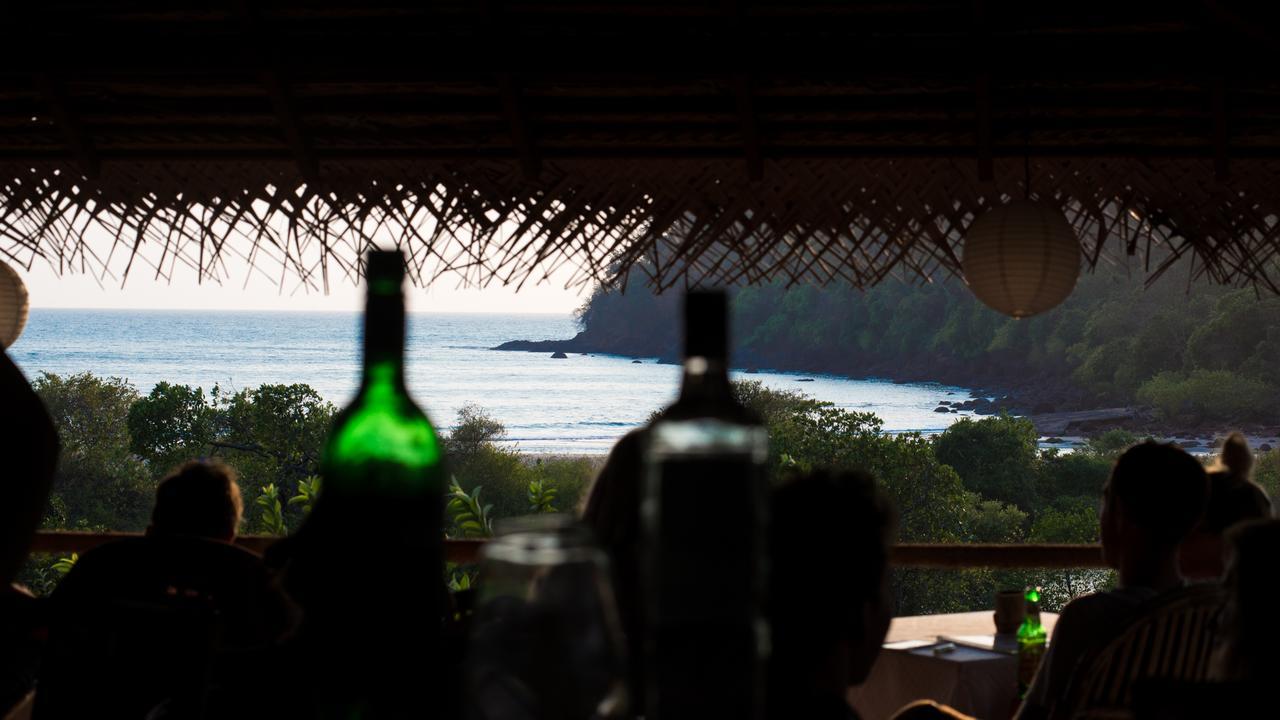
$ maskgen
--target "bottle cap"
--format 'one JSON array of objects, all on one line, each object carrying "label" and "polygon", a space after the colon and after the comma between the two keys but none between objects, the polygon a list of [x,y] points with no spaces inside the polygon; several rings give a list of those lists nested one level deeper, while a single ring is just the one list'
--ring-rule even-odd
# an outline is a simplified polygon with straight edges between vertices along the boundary
[{"label": "bottle cap", "polygon": [[722,290],[695,290],[686,293],[684,308],[685,330],[685,357],[703,357],[714,360],[726,360],[728,355],[728,303],[726,293]]},{"label": "bottle cap", "polygon": [[405,274],[405,262],[403,253],[399,250],[371,250],[366,257],[365,273],[367,282],[371,290],[376,290],[380,292],[399,291],[402,285]]}]

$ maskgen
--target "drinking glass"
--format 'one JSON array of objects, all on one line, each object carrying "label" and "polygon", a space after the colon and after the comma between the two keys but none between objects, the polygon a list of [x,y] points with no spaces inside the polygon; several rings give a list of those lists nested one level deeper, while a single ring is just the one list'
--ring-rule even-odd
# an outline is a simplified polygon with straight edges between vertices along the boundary
[{"label": "drinking glass", "polygon": [[994,618],[997,635],[1012,635],[1016,633],[1025,616],[1025,608],[1024,591],[1016,590],[998,590],[996,597]]},{"label": "drinking glass", "polygon": [[540,515],[506,522],[482,551],[477,601],[465,666],[466,700],[470,717],[479,720],[588,720],[624,717],[627,705],[623,639],[610,583],[607,557],[595,544],[589,530],[566,516]]}]

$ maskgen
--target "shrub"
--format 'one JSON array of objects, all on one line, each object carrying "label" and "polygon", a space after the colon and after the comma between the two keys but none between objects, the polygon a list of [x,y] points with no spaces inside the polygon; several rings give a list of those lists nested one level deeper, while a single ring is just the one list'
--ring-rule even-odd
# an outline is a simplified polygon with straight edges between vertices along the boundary
[{"label": "shrub", "polygon": [[1256,456],[1253,472],[1253,479],[1266,490],[1274,505],[1280,505],[1280,449],[1274,449],[1264,453],[1260,453]]},{"label": "shrub", "polygon": [[1063,454],[1051,449],[1042,454],[1038,469],[1038,489],[1039,497],[1049,500],[1066,497],[1086,496],[1096,498],[1101,496],[1102,487],[1109,475],[1113,461],[1110,454],[1099,454],[1087,451],[1080,451]]},{"label": "shrub", "polygon": [[1111,429],[1097,436],[1089,438],[1084,449],[1087,453],[1113,461],[1127,449],[1139,441],[1139,436],[1129,431],[1121,429]]},{"label": "shrub", "polygon": [[1207,370],[1199,369],[1187,374],[1175,372],[1163,372],[1150,379],[1137,390],[1138,402],[1154,407],[1165,419],[1173,421],[1196,422],[1209,420],[1228,421],[1263,419],[1273,412],[1277,390],[1261,380],[1244,377],[1227,370]]},{"label": "shrub", "polygon": [[556,508],[562,512],[573,512],[579,507],[583,497],[603,460],[588,458],[547,458],[538,460],[531,466],[533,476],[556,490]]}]

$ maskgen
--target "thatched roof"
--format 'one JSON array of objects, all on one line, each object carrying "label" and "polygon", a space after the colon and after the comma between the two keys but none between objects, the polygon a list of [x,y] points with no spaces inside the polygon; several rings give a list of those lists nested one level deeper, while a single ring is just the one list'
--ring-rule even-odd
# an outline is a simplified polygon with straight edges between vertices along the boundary
[{"label": "thatched roof", "polygon": [[819,2],[401,2],[225,3],[173,11],[152,3],[44,1],[17,8],[0,55],[0,256],[113,278],[141,267],[163,276],[198,266],[201,280],[223,280],[229,256],[244,255],[269,275],[319,288],[352,274],[370,235],[397,240],[425,275],[456,270],[475,282],[521,283],[570,264],[578,282],[616,278],[640,259],[661,288],[690,281],[735,282],[773,278],[868,285],[892,274],[925,279],[958,272],[964,230],[975,214],[1003,196],[1022,196],[1025,159],[1033,195],[1059,204],[1080,230],[1089,264],[1138,255],[1153,278],[1188,255],[1192,275],[1280,291],[1280,78],[1274,71],[1275,26],[1247,2],[966,2],[861,3]]}]

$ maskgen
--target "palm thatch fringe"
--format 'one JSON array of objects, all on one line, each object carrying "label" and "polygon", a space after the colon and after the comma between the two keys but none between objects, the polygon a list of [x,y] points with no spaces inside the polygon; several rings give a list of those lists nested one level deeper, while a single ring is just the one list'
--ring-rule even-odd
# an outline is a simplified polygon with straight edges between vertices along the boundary
[{"label": "palm thatch fringe", "polygon": [[[994,182],[980,183],[974,162],[961,159],[764,160],[761,180],[749,181],[739,160],[563,160],[545,163],[535,181],[515,160],[324,163],[318,180],[305,184],[289,162],[110,162],[90,181],[70,165],[0,164],[0,255],[23,267],[44,261],[61,273],[88,273],[105,283],[143,272],[166,281],[231,282],[234,269],[248,267],[283,287],[326,292],[334,281],[358,282],[362,254],[374,244],[405,249],[413,282],[424,285],[453,273],[469,285],[524,285],[570,269],[568,285],[624,282],[634,267],[658,290],[698,284],[757,283],[780,278],[793,283],[872,285],[892,275],[924,283],[959,273],[965,230],[974,217],[996,202],[1023,195],[1021,160],[996,160]],[[1030,167],[1031,196],[1060,206],[1079,233],[1088,266],[1136,257],[1151,282],[1187,257],[1190,276],[1280,294],[1280,160],[1237,160],[1229,180],[1217,179],[1210,159],[1034,159]]]}]

